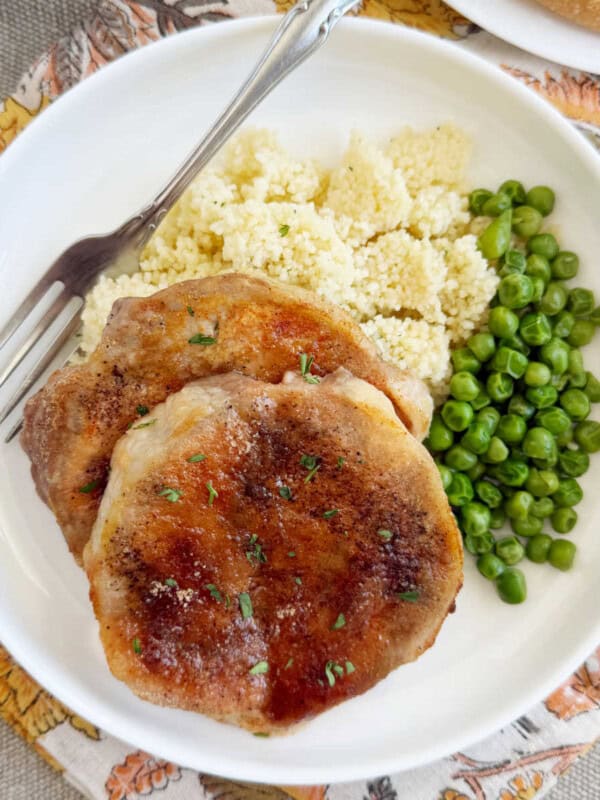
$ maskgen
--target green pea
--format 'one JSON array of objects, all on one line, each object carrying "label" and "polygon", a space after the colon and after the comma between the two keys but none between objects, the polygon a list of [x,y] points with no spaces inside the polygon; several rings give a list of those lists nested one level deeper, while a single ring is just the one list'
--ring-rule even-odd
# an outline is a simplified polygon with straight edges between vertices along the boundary
[{"label": "green pea", "polygon": [[545,285],[549,283],[552,275],[551,271],[550,262],[543,256],[533,253],[528,256],[526,260],[526,266],[525,273],[531,277],[538,277],[542,279]]},{"label": "green pea", "polygon": [[551,281],[547,286],[544,294],[538,304],[539,310],[549,316],[556,315],[565,308],[568,297],[568,292],[561,282]]},{"label": "green pea", "polygon": [[528,491],[518,490],[504,503],[504,509],[509,518],[514,519],[524,519],[528,517],[531,511],[531,507],[534,501],[533,497]]},{"label": "green pea", "polygon": [[555,505],[551,498],[546,497],[544,498],[540,498],[534,501],[531,508],[531,515],[543,519],[550,516],[555,511]]},{"label": "green pea", "polygon": [[578,504],[583,499],[583,491],[578,483],[574,478],[570,477],[560,480],[558,491],[553,494],[552,498],[557,508],[570,507]]},{"label": "green pea", "polygon": [[570,378],[568,374],[564,374],[560,375],[556,374],[552,374],[550,385],[556,389],[559,392],[563,391],[568,385],[570,381]]},{"label": "green pea", "polygon": [[553,335],[556,337],[565,338],[569,336],[575,323],[575,318],[569,311],[563,310],[558,313],[553,319]]},{"label": "green pea", "polygon": [[491,309],[488,318],[488,328],[493,335],[501,338],[510,337],[515,334],[519,327],[519,317],[512,311],[504,306],[500,305]]},{"label": "green pea", "polygon": [[486,384],[486,389],[488,394],[493,401],[499,403],[503,402],[509,398],[513,391],[513,380],[509,375],[498,372],[492,372],[488,377]]},{"label": "green pea", "polygon": [[444,465],[436,461],[436,465],[440,475],[440,477],[444,490],[448,489],[451,483],[453,475],[452,471]]},{"label": "green pea", "polygon": [[571,541],[563,539],[554,539],[549,549],[548,556],[548,562],[554,567],[562,571],[568,571],[572,567],[576,552],[576,545]]},{"label": "green pea", "polygon": [[486,466],[482,463],[479,460],[471,469],[467,471],[467,475],[472,482],[478,481],[485,474],[486,470]]},{"label": "green pea", "polygon": [[517,333],[511,337],[500,339],[498,345],[515,350],[527,356],[531,353],[531,349]]},{"label": "green pea", "polygon": [[469,195],[469,209],[473,215],[478,216],[483,215],[483,206],[486,201],[494,195],[490,190],[480,188],[472,191]]},{"label": "green pea", "polygon": [[484,504],[477,502],[469,502],[461,508],[460,516],[461,528],[467,535],[476,536],[482,535],[489,530],[490,516],[489,508]]},{"label": "green pea", "polygon": [[529,466],[521,459],[511,456],[500,463],[491,467],[490,472],[491,476],[505,486],[516,487],[523,486],[527,480],[529,475]]},{"label": "green pea", "polygon": [[465,371],[455,373],[450,382],[450,393],[456,400],[463,401],[469,401],[474,399],[479,393],[480,389],[478,381],[470,372]]},{"label": "green pea", "polygon": [[431,424],[428,437],[428,446],[431,451],[444,451],[450,448],[454,442],[454,433],[444,423],[440,417],[436,414],[433,418]]},{"label": "green pea", "polygon": [[526,580],[524,575],[521,570],[508,567],[496,580],[496,588],[501,599],[505,602],[511,604],[519,604],[525,601],[527,596]]},{"label": "green pea", "polygon": [[498,192],[487,199],[483,204],[482,208],[484,216],[497,217],[503,212],[512,207],[512,203],[510,197],[502,192]]},{"label": "green pea", "polygon": [[590,321],[594,323],[596,326],[600,325],[600,306],[598,306],[590,313],[589,317]]},{"label": "green pea", "polygon": [[492,436],[487,452],[483,457],[483,459],[486,463],[493,464],[497,464],[502,462],[508,458],[509,452],[508,448],[504,442],[499,438],[495,436]]},{"label": "green pea", "polygon": [[474,488],[477,495],[486,506],[491,509],[499,507],[502,504],[503,498],[502,494],[496,486],[490,482],[485,480],[476,481]]},{"label": "green pea", "polygon": [[536,209],[544,217],[549,215],[553,210],[555,202],[555,195],[552,189],[546,186],[540,185],[531,188],[526,195],[526,201],[528,205]]},{"label": "green pea", "polygon": [[536,411],[535,407],[522,395],[516,394],[511,397],[508,406],[508,412],[512,414],[517,414],[521,416],[526,420],[532,419]]},{"label": "green pea", "polygon": [[513,273],[502,278],[498,287],[498,295],[500,303],[511,309],[518,309],[523,308],[531,302],[533,295],[533,285],[530,277],[526,275],[517,273]]},{"label": "green pea", "polygon": [[485,332],[481,332],[470,337],[467,342],[467,346],[480,362],[484,362],[491,358],[495,351],[495,342],[492,334]]},{"label": "green pea", "polygon": [[473,374],[478,373],[481,368],[481,364],[479,361],[468,348],[461,348],[451,352],[451,359],[455,372],[469,372]]},{"label": "green pea", "polygon": [[478,412],[476,419],[477,423],[483,424],[489,431],[490,435],[494,434],[501,416],[499,411],[491,406]]},{"label": "green pea", "polygon": [[574,431],[574,438],[578,445],[584,450],[589,453],[594,453],[600,450],[600,423],[595,421],[586,420],[577,424]]},{"label": "green pea", "polygon": [[523,376],[527,366],[527,357],[515,350],[505,347],[500,347],[496,352],[489,364],[489,368],[498,372],[506,373],[512,377],[517,379]]},{"label": "green pea", "polygon": [[514,273],[524,273],[526,265],[526,257],[521,251],[514,249],[508,249],[503,257],[503,261],[502,266],[499,271],[499,275],[503,277],[506,275]]},{"label": "green pea", "polygon": [[461,445],[472,452],[478,454],[482,454],[487,451],[491,439],[491,435],[486,426],[482,423],[474,422],[469,427],[461,439]]},{"label": "green pea", "polygon": [[441,411],[442,418],[447,427],[456,432],[459,432],[466,429],[472,421],[474,416],[474,412],[472,408],[467,402],[454,400],[448,400],[443,405]]},{"label": "green pea", "polygon": [[535,417],[535,422],[555,436],[569,429],[572,424],[571,420],[564,410],[555,406],[552,406],[539,410]]},{"label": "green pea", "polygon": [[521,416],[513,414],[507,414],[502,416],[499,422],[496,433],[498,437],[508,444],[516,444],[520,442],[525,435],[527,428],[526,422]]},{"label": "green pea", "polygon": [[511,200],[514,205],[520,205],[525,203],[526,195],[525,190],[522,183],[516,180],[507,180],[499,187],[498,192],[506,194]]},{"label": "green pea", "polygon": [[534,346],[540,346],[550,341],[552,337],[552,328],[550,321],[546,315],[540,312],[535,312],[526,314],[521,318],[519,328],[520,335],[527,344]]},{"label": "green pea", "polygon": [[544,385],[546,386],[533,387],[526,389],[526,398],[538,409],[542,409],[554,405],[558,398],[558,392],[552,385]]},{"label": "green pea", "polygon": [[511,518],[510,522],[513,532],[519,536],[527,538],[538,534],[542,531],[544,523],[542,519],[531,514],[524,519]]},{"label": "green pea", "polygon": [[543,386],[549,383],[551,379],[551,372],[548,366],[540,362],[529,362],[524,375],[524,381],[527,386],[532,387],[538,387]]},{"label": "green pea", "polygon": [[507,536],[498,540],[495,545],[495,552],[498,557],[502,559],[507,566],[512,566],[514,565],[523,559],[525,551],[523,545],[513,536]]},{"label": "green pea", "polygon": [[556,440],[558,448],[563,448],[573,443],[574,437],[574,433],[572,424],[568,429],[556,435]]},{"label": "green pea", "polygon": [[600,382],[593,374],[588,371],[586,374],[586,378],[587,378],[584,390],[586,394],[592,403],[600,402]]},{"label": "green pea", "polygon": [[560,396],[560,404],[573,421],[578,422],[582,421],[589,415],[591,408],[590,398],[580,389],[574,389],[565,390]]},{"label": "green pea", "polygon": [[470,479],[462,473],[454,473],[449,487],[446,490],[448,501],[453,507],[461,507],[472,500],[474,496],[474,490]]},{"label": "green pea", "polygon": [[595,304],[594,294],[591,290],[583,288],[573,288],[569,293],[567,308],[576,317],[586,316],[591,313],[594,308]]},{"label": "green pea", "polygon": [[481,555],[492,551],[494,546],[495,539],[489,531],[481,535],[475,536],[468,534],[465,536],[464,543],[467,550],[474,555]]},{"label": "green pea", "polygon": [[447,466],[454,470],[465,471],[469,469],[477,463],[477,458],[475,454],[460,445],[453,445],[445,454],[444,461]]},{"label": "green pea", "polygon": [[523,441],[522,448],[524,452],[528,457],[536,459],[545,459],[550,458],[552,454],[556,454],[556,444],[554,438],[551,433],[542,427],[534,427],[528,430]]},{"label": "green pea", "polygon": [[496,259],[502,256],[510,246],[512,214],[512,210],[509,208],[501,213],[478,237],[478,246],[484,257],[490,260]]},{"label": "green pea", "polygon": [[561,251],[554,257],[548,256],[551,262],[551,269],[553,277],[557,278],[561,280],[573,278],[577,274],[579,267],[579,258],[575,253],[567,251]]},{"label": "green pea", "polygon": [[535,563],[543,563],[547,561],[549,551],[552,541],[552,537],[546,534],[537,534],[529,539],[526,546],[526,554],[529,560]]},{"label": "green pea", "polygon": [[551,523],[553,528],[557,533],[564,534],[570,533],[576,525],[578,517],[577,513],[572,507],[562,507],[555,510],[551,516]]},{"label": "green pea", "polygon": [[471,406],[476,412],[491,404],[491,399],[483,387],[478,394],[474,399],[470,401]]},{"label": "green pea", "polygon": [[576,348],[574,348],[569,351],[568,358],[568,372],[572,375],[580,374],[584,372],[584,365],[583,356],[580,350]]},{"label": "green pea", "polygon": [[488,552],[480,556],[477,561],[477,569],[483,576],[489,580],[494,580],[500,576],[505,569],[505,563],[499,557],[492,553]]},{"label": "green pea", "polygon": [[525,487],[530,493],[536,497],[545,497],[551,495],[559,489],[559,479],[557,474],[551,470],[540,470],[534,467],[530,469],[528,477],[525,483]]},{"label": "green pea", "polygon": [[539,303],[545,291],[546,286],[543,280],[538,277],[534,276],[529,278],[532,282],[533,288],[533,293],[531,301],[532,305],[533,304]]},{"label": "green pea", "polygon": [[528,205],[517,206],[513,211],[512,218],[512,230],[519,236],[526,238],[533,236],[539,231],[543,221],[542,216],[536,209]]},{"label": "green pea", "polygon": [[571,331],[567,338],[567,342],[574,347],[579,347],[584,346],[591,342],[595,333],[595,326],[593,322],[588,319],[576,319],[574,323]]},{"label": "green pea", "polygon": [[587,375],[584,371],[580,373],[574,374],[568,376],[568,383],[570,388],[575,388],[582,389],[586,386],[587,380]]},{"label": "green pea", "polygon": [[586,473],[589,468],[590,462],[590,457],[584,450],[578,449],[566,449],[559,453],[559,465],[561,472],[570,477],[574,478],[579,477]]},{"label": "green pea", "polygon": [[554,374],[561,375],[568,369],[569,353],[569,345],[557,337],[553,337],[550,341],[540,347],[539,354],[539,360],[548,365]]},{"label": "green pea", "polygon": [[490,521],[490,529],[499,529],[503,527],[506,520],[506,516],[504,511],[502,507],[497,507],[499,508],[490,509],[491,518]]},{"label": "green pea", "polygon": [[544,256],[550,261],[556,258],[559,252],[558,244],[554,236],[548,233],[543,233],[539,234],[536,234],[530,237],[527,242],[527,248],[530,253],[535,253]]}]

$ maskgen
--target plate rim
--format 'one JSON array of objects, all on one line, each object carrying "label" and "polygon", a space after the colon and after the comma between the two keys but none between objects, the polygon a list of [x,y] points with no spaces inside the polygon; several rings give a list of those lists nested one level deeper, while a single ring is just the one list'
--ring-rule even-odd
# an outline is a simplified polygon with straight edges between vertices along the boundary
[{"label": "plate rim", "polygon": [[[421,752],[420,758],[386,757],[370,757],[369,766],[361,767],[361,762],[330,766],[325,769],[295,765],[292,772],[289,766],[275,768],[272,764],[263,765],[255,759],[219,762],[203,767],[192,765],[191,769],[212,772],[231,779],[250,780],[263,783],[292,785],[334,783],[364,779],[378,775],[395,773],[425,765],[478,742],[512,721],[553,690],[583,662],[600,640],[600,619],[563,662],[553,677],[536,684],[535,692],[529,692],[527,703],[515,701],[487,720],[483,729],[479,723],[466,726],[445,744],[438,743]],[[222,36],[224,30],[233,36],[264,30],[267,35],[274,27],[279,15],[263,15],[230,20],[224,29],[221,25],[201,26],[164,39],[129,53],[88,78],[60,97],[22,132],[0,158],[0,176],[20,155],[31,139],[43,135],[44,127],[52,124],[57,114],[68,113],[68,105],[93,89],[100,81],[113,80],[136,60],[139,65],[146,59],[157,57],[159,49],[176,48],[195,38]],[[341,21],[340,27],[371,29],[377,35],[411,39],[466,65],[491,81],[502,84],[524,100],[555,127],[569,146],[579,151],[600,184],[600,156],[588,141],[551,105],[489,62],[448,42],[416,30],[382,21],[360,18],[348,18]],[[108,734],[136,746],[137,736],[127,735],[136,728],[126,717],[117,716],[103,704],[94,705],[91,715],[85,704],[85,694],[57,668],[44,669],[44,648],[39,648],[36,641],[23,640],[0,602],[0,641],[23,668],[48,691],[72,710],[90,720]],[[179,757],[174,747],[165,742],[157,754],[184,767],[191,766]]]}]

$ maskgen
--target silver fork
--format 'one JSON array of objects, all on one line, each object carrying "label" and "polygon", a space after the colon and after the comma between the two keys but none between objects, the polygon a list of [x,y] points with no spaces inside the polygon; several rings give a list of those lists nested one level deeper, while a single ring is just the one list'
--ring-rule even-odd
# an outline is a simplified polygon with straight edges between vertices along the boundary
[{"label": "silver fork", "polygon": [[[37,320],[34,326],[0,371],[0,388],[27,357],[34,363],[0,412],[0,424],[23,401],[29,390],[53,362],[70,337],[74,339],[71,353],[76,351],[74,332],[80,324],[79,314],[86,294],[100,274],[131,274],[138,269],[140,252],[162,219],[194,178],[231,136],[256,106],[292,71],[322,45],[340,17],[357,4],[360,0],[304,0],[295,5],[284,17],[255,68],[229,105],[165,187],[150,204],[110,234],[83,238],[63,252],[25,298],[0,331],[0,351],[4,347],[45,297],[52,294],[51,305]],[[65,318],[50,342],[45,344],[39,341],[59,315]],[[11,441],[21,426],[21,415],[8,433],[4,442]]]}]

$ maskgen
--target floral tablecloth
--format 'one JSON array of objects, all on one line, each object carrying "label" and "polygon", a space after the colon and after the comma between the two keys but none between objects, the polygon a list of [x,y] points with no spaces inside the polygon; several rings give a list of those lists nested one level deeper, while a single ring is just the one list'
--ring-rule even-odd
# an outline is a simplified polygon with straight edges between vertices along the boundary
[{"label": "floral tablecloth", "polygon": [[[547,793],[560,775],[591,747],[600,732],[600,648],[555,692],[505,729],[475,746],[423,768],[371,780],[327,786],[285,787],[242,784],[181,768],[109,736],[69,710],[35,683],[0,645],[0,715],[87,797],[97,800],[135,800],[155,794],[163,800],[281,800],[291,797],[299,800],[531,800]],[[99,0],[94,14],[40,57],[24,75],[15,92],[0,104],[0,153],[30,121],[63,92],[123,53],[184,29],[240,17],[288,10],[290,0]],[[543,96],[592,137],[600,136],[600,77],[568,69],[527,54],[478,29],[439,0],[364,0],[358,14],[411,26],[454,40],[456,45],[479,54]]]}]

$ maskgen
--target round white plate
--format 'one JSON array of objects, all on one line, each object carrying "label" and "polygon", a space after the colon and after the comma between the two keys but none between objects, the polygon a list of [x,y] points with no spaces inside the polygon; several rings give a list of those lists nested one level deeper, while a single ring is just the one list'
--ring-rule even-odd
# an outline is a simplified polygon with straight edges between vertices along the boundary
[{"label": "round white plate", "polygon": [[449,5],[485,30],[524,50],[554,62],[590,72],[600,73],[600,32],[595,32],[571,22],[562,16],[552,12],[534,0],[447,0]]},{"label": "round white plate", "polygon": [[[0,448],[0,637],[17,660],[63,702],[107,731],[146,750],[189,767],[247,780],[306,784],[347,780],[413,767],[479,740],[528,709],[582,661],[600,638],[597,598],[600,546],[595,523],[600,510],[598,461],[582,482],[587,491],[576,536],[582,554],[570,575],[526,564],[531,598],[518,608],[501,604],[492,587],[477,575],[470,557],[456,613],[446,620],[436,645],[416,663],[400,668],[367,694],[345,703],[286,737],[262,739],[199,715],[159,707],[140,701],[108,672],[88,598],[86,579],[69,555],[52,515],[36,496],[25,457],[17,442]],[[0,159],[0,319],[4,318],[52,260],[67,245],[84,234],[111,229],[150,199],[232,94],[273,31],[274,18],[228,23],[175,36],[120,60],[65,95],[26,130]],[[427,127],[450,119],[467,129],[474,139],[473,183],[495,187],[506,178],[553,185],[559,194],[555,216],[560,225],[563,245],[577,249],[582,257],[581,283],[600,290],[600,275],[596,268],[600,239],[596,209],[600,208],[600,159],[584,140],[545,103],[504,74],[449,44],[403,28],[364,20],[344,20],[324,49],[286,80],[253,116],[251,123],[275,128],[293,151],[335,160],[354,127],[382,140],[407,123]]]}]

